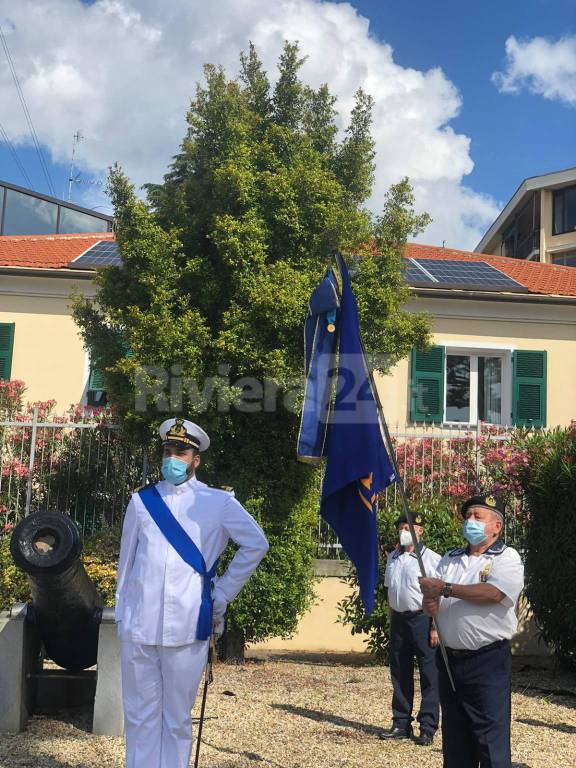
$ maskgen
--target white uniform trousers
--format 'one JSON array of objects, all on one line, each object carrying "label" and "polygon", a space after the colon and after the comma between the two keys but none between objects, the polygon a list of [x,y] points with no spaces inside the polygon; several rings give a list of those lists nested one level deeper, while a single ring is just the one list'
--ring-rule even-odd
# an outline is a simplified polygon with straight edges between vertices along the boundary
[{"label": "white uniform trousers", "polygon": [[192,749],[192,726],[191,713],[207,659],[208,641],[173,647],[145,645],[122,640],[121,645],[121,662],[126,741],[126,768],[188,768]]}]

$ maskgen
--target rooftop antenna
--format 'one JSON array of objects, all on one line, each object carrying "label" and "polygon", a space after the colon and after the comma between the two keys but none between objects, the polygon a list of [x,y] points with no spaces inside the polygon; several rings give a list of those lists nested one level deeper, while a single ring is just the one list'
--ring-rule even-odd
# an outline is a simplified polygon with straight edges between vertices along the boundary
[{"label": "rooftop antenna", "polygon": [[80,130],[77,130],[73,138],[73,145],[69,175],[68,180],[68,202],[71,202],[71,196],[72,186],[75,180],[74,173],[75,158],[76,150],[80,143],[84,138]]}]

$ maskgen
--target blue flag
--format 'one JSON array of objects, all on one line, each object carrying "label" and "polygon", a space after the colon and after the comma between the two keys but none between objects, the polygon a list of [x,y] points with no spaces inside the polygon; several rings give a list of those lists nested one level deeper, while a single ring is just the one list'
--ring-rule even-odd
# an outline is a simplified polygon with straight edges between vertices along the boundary
[{"label": "blue flag", "polygon": [[330,268],[323,279],[313,292],[309,302],[309,311],[304,330],[306,383],[297,451],[298,460],[308,463],[319,463],[324,456],[326,434],[333,387],[333,375],[337,343],[336,323],[339,300],[336,275]]},{"label": "blue flag", "polygon": [[343,259],[339,254],[337,258],[341,276],[341,296],[338,317],[338,355],[336,392],[329,420],[324,448],[326,463],[320,513],[336,533],[343,548],[356,568],[361,596],[366,613],[371,613],[374,606],[374,594],[378,578],[378,545],[376,511],[377,495],[397,480],[392,463],[386,449],[376,403],[361,342],[357,305],[351,286],[349,274]]}]

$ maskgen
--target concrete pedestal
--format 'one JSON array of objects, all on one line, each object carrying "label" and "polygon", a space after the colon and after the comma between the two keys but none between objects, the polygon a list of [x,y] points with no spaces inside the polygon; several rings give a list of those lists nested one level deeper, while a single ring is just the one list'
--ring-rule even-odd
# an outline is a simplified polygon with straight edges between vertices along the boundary
[{"label": "concrete pedestal", "polygon": [[89,671],[77,673],[68,673],[64,670],[41,670],[39,660],[40,643],[35,629],[26,619],[26,605],[16,605],[10,612],[0,612],[0,733],[16,733],[22,731],[37,705],[43,711],[94,701],[93,732],[100,735],[121,736],[124,731],[120,662],[120,646],[112,609],[105,609],[99,631],[99,642],[96,673]]},{"label": "concrete pedestal", "polygon": [[123,714],[120,660],[120,643],[117,633],[113,609],[104,609],[99,634],[98,656],[97,663],[97,679],[93,720],[93,733],[100,735],[115,736],[121,736],[124,732],[124,718]]},{"label": "concrete pedestal", "polygon": [[0,732],[13,733],[22,731],[32,710],[35,694],[35,682],[26,676],[35,669],[38,650],[38,641],[35,631],[26,620],[26,605],[17,605],[10,611],[0,613]]}]

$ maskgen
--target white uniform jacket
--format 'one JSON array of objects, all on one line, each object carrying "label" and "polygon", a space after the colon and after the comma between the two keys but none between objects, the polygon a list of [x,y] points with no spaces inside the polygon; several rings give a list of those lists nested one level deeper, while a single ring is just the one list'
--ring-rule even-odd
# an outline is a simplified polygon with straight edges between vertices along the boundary
[{"label": "white uniform jacket", "polygon": [[[418,579],[421,575],[416,552],[407,553],[402,550],[395,550],[388,554],[387,566],[385,572],[384,583],[388,590],[388,601],[392,610],[399,612],[422,610],[422,601],[423,597]],[[421,554],[427,576],[434,576],[441,558],[438,554],[421,544]]]},{"label": "white uniform jacket", "polygon": [[[135,492],[129,502],[124,520],[119,559],[115,614],[120,639],[146,645],[178,646],[197,642],[196,633],[202,593],[203,577],[186,563],[168,542]],[[262,530],[240,503],[228,492],[210,487],[193,478],[177,486],[163,480],[155,486],[174,516],[202,553],[207,567],[211,568],[232,538],[239,548],[225,573],[215,579],[214,597],[214,616],[223,616],[227,605],[239,592],[268,550],[268,543]]]},{"label": "white uniform jacket", "polygon": [[458,548],[450,551],[441,559],[435,576],[445,582],[462,585],[485,583],[492,584],[505,595],[500,603],[479,604],[455,598],[440,598],[439,612],[436,618],[439,630],[447,647],[459,650],[475,650],[499,640],[511,639],[517,629],[516,604],[524,585],[524,568],[518,552],[500,540],[479,556],[469,556],[467,548]]}]

